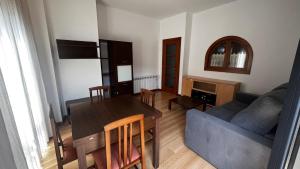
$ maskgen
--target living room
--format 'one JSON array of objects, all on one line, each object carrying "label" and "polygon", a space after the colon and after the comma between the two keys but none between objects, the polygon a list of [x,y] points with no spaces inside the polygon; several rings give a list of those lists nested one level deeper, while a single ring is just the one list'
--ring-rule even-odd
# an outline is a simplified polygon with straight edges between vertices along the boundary
[{"label": "living room", "polygon": [[[144,114],[145,136],[142,146],[140,139],[137,152],[143,154],[133,161],[141,164],[129,164],[124,167],[151,168],[222,168],[226,169],[253,168],[297,168],[300,163],[298,152],[299,142],[297,138],[299,114],[299,64],[297,50],[300,34],[300,0],[279,1],[281,0],[249,1],[245,0],[195,1],[175,0],[171,1],[105,0],[14,0],[1,0],[1,76],[0,80],[1,92],[1,129],[7,138],[1,138],[1,165],[6,168],[109,168],[108,156],[100,157],[99,151],[105,150],[106,129],[109,124],[131,115]],[[75,154],[72,160],[63,160],[66,148],[63,141],[72,138],[70,151]],[[133,143],[143,132],[136,132],[129,129],[130,137],[134,134]],[[120,144],[127,148],[127,139],[123,139]],[[135,100],[145,102],[151,106],[147,107]],[[128,152],[129,157],[136,152]],[[128,159],[125,152],[122,158]],[[131,146],[131,137],[128,142]]]}]

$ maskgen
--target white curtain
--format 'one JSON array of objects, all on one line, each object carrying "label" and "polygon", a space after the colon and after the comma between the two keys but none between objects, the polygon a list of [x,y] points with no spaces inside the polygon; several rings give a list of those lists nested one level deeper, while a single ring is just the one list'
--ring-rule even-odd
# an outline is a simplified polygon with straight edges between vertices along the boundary
[{"label": "white curtain", "polygon": [[6,104],[11,109],[3,109],[8,111],[1,114],[8,119],[14,119],[10,122],[16,124],[14,125],[9,124],[9,121],[5,122],[11,127],[15,126],[18,136],[18,138],[22,147],[22,152],[26,159],[27,167],[31,169],[40,168],[40,160],[47,148],[48,136],[46,125],[48,117],[48,111],[47,100],[45,95],[45,91],[40,71],[40,67],[37,56],[35,45],[32,34],[27,5],[25,0],[0,0],[0,70],[2,74],[2,78],[1,79],[4,87],[3,89],[7,94],[7,100],[4,104],[2,100],[2,105]]}]

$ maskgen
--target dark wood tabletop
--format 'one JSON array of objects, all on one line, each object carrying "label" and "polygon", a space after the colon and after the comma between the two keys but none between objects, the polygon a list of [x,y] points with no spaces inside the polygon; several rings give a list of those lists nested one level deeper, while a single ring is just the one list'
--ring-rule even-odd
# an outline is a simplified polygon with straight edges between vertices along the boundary
[{"label": "dark wood tabletop", "polygon": [[[86,148],[82,147],[87,145],[82,144],[89,141],[88,137],[92,136],[104,130],[104,126],[109,123],[132,115],[140,114],[144,114],[145,118],[159,119],[162,115],[162,113],[154,108],[148,105],[143,103],[135,97],[130,95],[121,96],[113,97],[109,99],[105,99],[99,102],[86,102],[70,104],[70,115],[72,126],[72,136],[74,141],[74,145],[77,150],[77,155],[82,157],[79,160],[79,168],[86,168],[86,163],[83,159],[83,153],[88,153],[90,148]],[[159,163],[158,159],[158,152],[159,138],[159,123],[156,119],[156,141],[154,141],[155,149],[157,149],[154,154],[157,154],[153,163],[155,168],[157,168]]]},{"label": "dark wood tabletop", "polygon": [[169,110],[171,110],[171,104],[172,102],[180,105],[184,107],[183,108],[187,110],[190,109],[195,108],[200,105],[203,105],[202,110],[205,111],[206,111],[206,106],[207,106],[205,102],[198,99],[196,99],[186,96],[178,96],[178,97],[170,99],[169,102]]}]

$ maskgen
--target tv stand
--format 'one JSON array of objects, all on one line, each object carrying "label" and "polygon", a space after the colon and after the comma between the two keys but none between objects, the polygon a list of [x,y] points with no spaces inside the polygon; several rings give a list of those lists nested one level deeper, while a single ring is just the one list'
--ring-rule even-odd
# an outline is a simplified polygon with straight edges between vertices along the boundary
[{"label": "tv stand", "polygon": [[[199,91],[199,93],[207,93],[203,95],[205,96],[214,96],[215,94],[215,105],[207,103],[209,104],[207,105],[213,106],[217,106],[222,105],[229,102],[233,100],[236,92],[239,91],[240,87],[240,82],[231,81],[215,79],[201,77],[199,76],[189,76],[187,75],[183,77],[182,84],[182,90],[181,95],[183,96],[187,96],[191,97],[192,95],[192,91]],[[208,99],[206,98],[201,98],[204,99]]]}]

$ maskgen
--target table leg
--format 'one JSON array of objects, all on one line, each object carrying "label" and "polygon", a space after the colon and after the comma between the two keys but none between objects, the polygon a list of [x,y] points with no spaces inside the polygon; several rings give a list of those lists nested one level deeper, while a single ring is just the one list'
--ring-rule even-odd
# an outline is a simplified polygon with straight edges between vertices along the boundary
[{"label": "table leg", "polygon": [[79,169],[87,169],[87,164],[85,150],[84,146],[77,146],[76,148],[78,159],[78,163]]},{"label": "table leg", "polygon": [[160,141],[159,143],[160,137],[159,122],[159,118],[156,118],[155,121],[155,126],[153,134],[154,139],[153,140],[153,166],[155,169],[159,167],[159,147]]},{"label": "table leg", "polygon": [[205,102],[203,105],[203,112],[207,111],[206,110],[207,104]]}]

